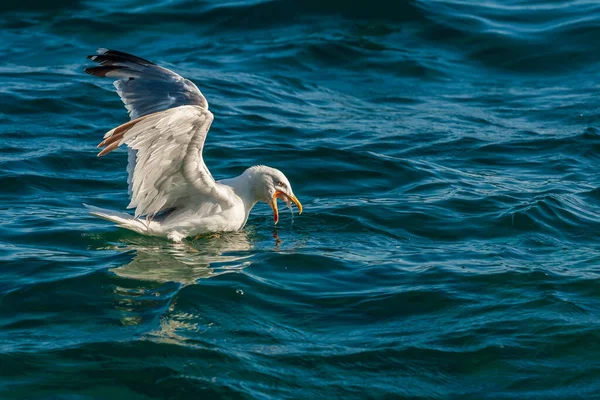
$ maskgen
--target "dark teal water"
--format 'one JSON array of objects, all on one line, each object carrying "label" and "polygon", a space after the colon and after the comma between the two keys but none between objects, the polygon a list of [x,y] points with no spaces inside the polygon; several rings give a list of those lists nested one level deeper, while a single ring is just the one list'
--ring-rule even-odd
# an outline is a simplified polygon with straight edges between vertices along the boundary
[{"label": "dark teal water", "polygon": [[[120,2],[64,0],[42,2],[3,0],[0,11],[0,399],[411,398],[600,398],[600,50],[600,4],[596,1],[539,0],[385,1],[294,0],[205,2],[132,0]],[[300,217],[284,212],[276,229],[267,205],[256,207],[245,231],[179,244],[139,236],[87,215],[82,202],[119,210],[127,204],[124,150],[98,160],[96,145],[107,130],[128,120],[110,82],[82,74],[86,56],[100,47],[120,49],[163,64],[196,82],[210,102],[215,117],[204,157],[216,178],[230,177],[259,162],[284,170],[306,209]]]}]

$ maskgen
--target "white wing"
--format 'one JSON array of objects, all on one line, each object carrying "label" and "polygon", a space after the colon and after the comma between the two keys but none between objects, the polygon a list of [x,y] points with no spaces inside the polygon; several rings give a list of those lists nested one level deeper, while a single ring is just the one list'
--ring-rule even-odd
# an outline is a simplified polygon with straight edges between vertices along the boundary
[{"label": "white wing", "polygon": [[227,187],[216,183],[203,161],[202,152],[204,142],[214,116],[206,109],[196,106],[182,106],[144,116],[115,128],[107,133],[104,140],[98,147],[104,147],[99,156],[106,154],[123,144],[136,151],[137,157],[136,164],[133,170],[131,200],[128,208],[136,208],[135,216],[147,215],[152,216],[163,210],[180,206],[190,203],[210,202],[221,208],[231,206],[233,200]]},{"label": "white wing", "polygon": [[99,49],[98,55],[87,57],[103,65],[84,70],[91,75],[117,78],[115,84],[118,93],[129,112],[132,120],[108,132],[99,147],[106,147],[98,156],[106,154],[122,144],[129,146],[128,184],[131,201],[129,208],[136,208],[135,215],[154,215],[162,210],[179,206],[189,202],[211,202],[221,207],[232,205],[232,199],[226,187],[215,182],[203,161],[202,150],[213,116],[204,97],[192,82],[168,70],[136,56],[112,50]]}]

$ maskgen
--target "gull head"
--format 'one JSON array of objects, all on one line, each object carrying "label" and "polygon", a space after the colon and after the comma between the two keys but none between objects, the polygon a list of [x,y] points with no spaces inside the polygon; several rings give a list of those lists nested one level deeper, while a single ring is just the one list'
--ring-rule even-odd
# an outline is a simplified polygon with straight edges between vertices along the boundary
[{"label": "gull head", "polygon": [[269,167],[260,165],[251,167],[245,172],[250,178],[252,183],[254,195],[257,200],[266,202],[270,206],[273,211],[275,224],[277,224],[279,217],[278,212],[277,199],[283,200],[290,209],[292,203],[298,207],[300,215],[302,212],[302,205],[293,193],[291,185],[286,176],[279,170]]}]

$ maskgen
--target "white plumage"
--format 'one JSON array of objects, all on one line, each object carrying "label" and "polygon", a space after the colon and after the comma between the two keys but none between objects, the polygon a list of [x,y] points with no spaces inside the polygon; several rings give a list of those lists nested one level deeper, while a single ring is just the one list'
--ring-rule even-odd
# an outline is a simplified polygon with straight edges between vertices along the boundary
[{"label": "white plumage", "polygon": [[262,166],[249,167],[241,176],[216,182],[205,164],[202,155],[205,140],[214,117],[205,98],[194,84],[171,71],[135,56],[112,50],[100,49],[97,55],[87,57],[102,65],[85,69],[88,74],[116,78],[115,86],[131,117],[130,121],[107,132],[98,147],[104,148],[98,155],[103,156],[123,144],[128,147],[128,177],[130,200],[129,208],[135,208],[134,215],[88,206],[91,214],[112,221],[123,227],[146,235],[167,237],[176,241],[198,234],[219,231],[235,231],[244,227],[251,209],[259,201],[266,201],[273,210],[276,224],[278,219],[277,198],[296,203],[301,213],[302,206],[293,193],[290,183],[283,173],[273,168]]}]

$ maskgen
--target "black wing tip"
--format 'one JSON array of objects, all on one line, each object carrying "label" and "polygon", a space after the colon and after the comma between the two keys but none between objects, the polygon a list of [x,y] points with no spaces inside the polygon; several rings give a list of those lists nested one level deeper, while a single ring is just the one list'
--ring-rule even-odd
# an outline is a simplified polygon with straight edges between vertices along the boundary
[{"label": "black wing tip", "polygon": [[91,75],[95,75],[94,71],[92,70],[96,67],[88,67],[84,69],[84,72],[87,74]]},{"label": "black wing tip", "polygon": [[103,48],[97,50],[97,55],[88,55],[86,58],[101,64],[108,63],[132,63],[145,66],[150,65],[156,65],[150,61],[134,55],[125,52]]},{"label": "black wing tip", "polygon": [[108,73],[116,71],[132,71],[132,69],[124,66],[107,66],[101,65],[103,66],[89,67],[84,69],[84,72],[87,74],[100,77],[106,77]]}]

